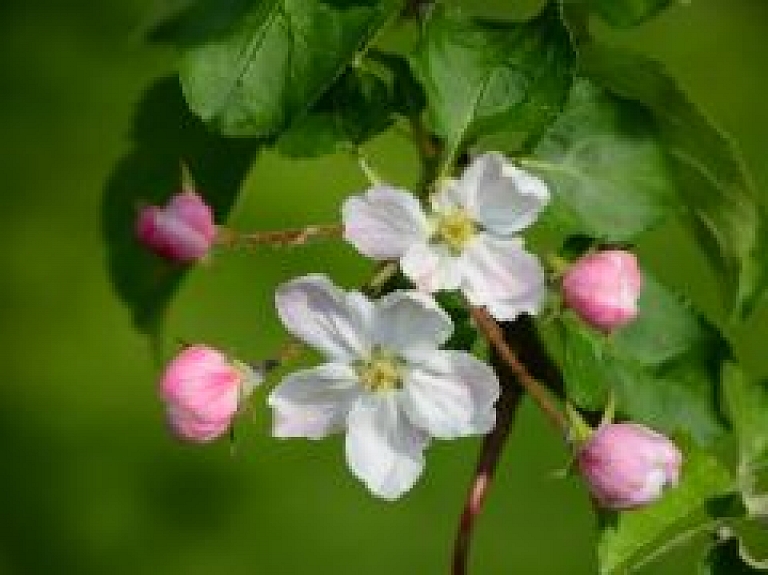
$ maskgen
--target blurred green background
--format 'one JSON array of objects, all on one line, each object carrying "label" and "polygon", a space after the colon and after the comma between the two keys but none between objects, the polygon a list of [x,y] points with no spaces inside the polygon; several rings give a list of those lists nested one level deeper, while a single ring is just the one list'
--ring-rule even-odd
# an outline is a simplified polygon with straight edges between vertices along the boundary
[{"label": "blurred green background", "polygon": [[[107,278],[100,220],[102,187],[114,163],[128,151],[132,109],[152,79],[172,69],[173,53],[142,42],[142,29],[159,5],[148,0],[3,0],[0,4],[0,123],[2,134],[0,213],[3,375],[0,387],[0,574],[343,574],[447,574],[455,526],[479,442],[472,440],[432,445],[424,478],[411,493],[394,505],[376,501],[347,473],[339,440],[278,442],[268,439],[269,415],[261,408],[241,431],[234,456],[226,442],[202,448],[179,445],[167,435],[155,390],[157,372],[147,343],[133,331],[127,311],[116,301]],[[768,105],[768,3],[764,0],[691,0],[638,29],[623,33],[601,29],[601,34],[662,59],[700,105],[737,140],[761,190],[768,190]],[[595,574],[591,512],[579,481],[554,479],[553,472],[565,466],[566,455],[538,413],[525,404],[475,537],[473,574]],[[169,333],[181,339],[208,341],[254,360],[271,352],[281,343],[270,295],[276,283],[309,270],[332,273],[342,284],[355,285],[369,269],[346,245],[326,245],[282,252],[224,254],[191,274],[171,309]],[[264,153],[250,171],[246,193],[231,221],[240,229],[271,228],[335,221],[340,198],[364,186],[364,178],[347,158],[292,163]],[[673,226],[654,233],[640,249],[666,282],[687,290],[711,318],[723,320],[712,275],[692,245]],[[739,354],[754,375],[768,376],[764,347],[768,334],[768,306],[765,301],[751,321],[730,331]],[[381,172],[392,180],[409,182],[414,162],[403,140],[388,138],[373,145],[382,155]],[[643,571],[650,575],[694,572],[683,552]],[[512,1],[474,2],[474,9],[508,8]]]}]

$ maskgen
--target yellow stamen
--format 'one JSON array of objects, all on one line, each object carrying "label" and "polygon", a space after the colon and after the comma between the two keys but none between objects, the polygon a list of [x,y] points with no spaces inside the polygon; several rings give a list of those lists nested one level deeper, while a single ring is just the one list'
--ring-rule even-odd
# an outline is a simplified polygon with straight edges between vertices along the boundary
[{"label": "yellow stamen", "polygon": [[368,391],[373,392],[383,392],[396,390],[402,388],[402,378],[400,370],[400,362],[394,355],[380,349],[374,349],[369,359],[361,363],[357,370],[361,385]]},{"label": "yellow stamen", "polygon": [[465,210],[457,208],[449,212],[438,215],[435,236],[439,241],[447,245],[455,252],[461,252],[466,244],[474,235],[477,229],[475,223]]}]

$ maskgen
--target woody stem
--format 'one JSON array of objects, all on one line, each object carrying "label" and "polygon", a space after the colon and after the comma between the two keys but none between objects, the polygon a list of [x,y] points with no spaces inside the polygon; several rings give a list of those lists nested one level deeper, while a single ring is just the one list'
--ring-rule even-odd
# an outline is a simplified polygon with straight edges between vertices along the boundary
[{"label": "woody stem", "polygon": [[262,245],[275,246],[279,247],[304,245],[311,240],[338,238],[342,236],[342,227],[338,225],[317,225],[302,228],[270,231],[263,231],[251,233],[241,233],[225,228],[219,228],[217,239],[217,244],[231,248],[246,246],[250,247]]}]

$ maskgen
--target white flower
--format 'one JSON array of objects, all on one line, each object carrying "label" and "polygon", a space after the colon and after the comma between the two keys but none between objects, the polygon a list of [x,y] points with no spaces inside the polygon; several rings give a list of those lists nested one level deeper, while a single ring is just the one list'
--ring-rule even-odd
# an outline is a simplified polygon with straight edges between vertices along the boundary
[{"label": "white flower", "polygon": [[451,180],[431,198],[431,210],[427,214],[413,194],[387,185],[373,186],[365,195],[348,198],[343,207],[345,238],[363,254],[378,260],[399,260],[402,271],[420,290],[428,292],[461,289],[472,305],[485,306],[497,320],[510,320],[522,313],[536,314],[545,294],[545,275],[538,258],[524,250],[522,238],[515,234],[532,224],[550,198],[546,184],[534,176],[510,164],[500,153],[488,153],[478,157],[465,171],[459,180]]},{"label": "white flower", "polygon": [[489,366],[465,352],[438,349],[451,335],[453,327],[450,317],[427,295],[414,291],[396,291],[374,302],[360,293],[340,291],[325,276],[311,275],[283,284],[276,292],[277,311],[287,330],[325,355],[327,363],[288,375],[270,394],[268,402],[274,411],[273,436],[278,437],[303,437],[315,440],[346,428],[346,459],[351,470],[375,494],[386,499],[396,499],[416,482],[424,466],[423,452],[431,437],[446,439],[489,432],[495,421],[494,405],[499,395],[498,380]]}]

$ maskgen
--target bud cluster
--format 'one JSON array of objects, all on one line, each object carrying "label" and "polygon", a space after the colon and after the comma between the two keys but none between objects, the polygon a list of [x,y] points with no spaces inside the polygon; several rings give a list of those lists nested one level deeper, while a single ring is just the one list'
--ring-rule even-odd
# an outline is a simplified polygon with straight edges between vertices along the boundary
[{"label": "bud cluster", "polygon": [[[445,180],[424,205],[409,191],[378,183],[362,194],[348,198],[342,208],[344,238],[362,254],[377,260],[396,262],[415,290],[397,290],[377,299],[338,288],[326,276],[308,275],[278,287],[275,300],[277,312],[288,333],[324,355],[326,363],[287,375],[269,394],[268,403],[274,412],[273,435],[278,438],[304,437],[316,440],[341,430],[346,433],[345,450],[349,469],[377,496],[393,500],[411,488],[424,468],[424,451],[432,438],[445,439],[488,433],[495,425],[500,386],[493,368],[466,352],[442,349],[454,330],[453,321],[432,296],[435,292],[459,290],[469,305],[487,309],[490,320],[513,320],[521,314],[537,314],[546,298],[546,274],[537,256],[527,251],[520,233],[533,223],[551,198],[545,182],[513,165],[502,154],[490,153],[477,157],[457,180]],[[576,447],[576,461],[596,501],[606,507],[624,509],[644,505],[658,499],[665,485],[675,485],[680,474],[681,456],[674,444],[654,431],[634,423],[606,423],[582,436]],[[170,427],[180,439],[204,443],[225,434],[264,375],[206,345],[186,346],[167,367],[159,385]],[[638,314],[637,304],[643,281],[635,255],[625,250],[607,249],[588,253],[567,266],[561,282],[562,302],[586,323],[606,335],[628,325]],[[135,226],[137,239],[160,257],[187,264],[205,259],[218,235],[212,210],[197,192],[187,188],[163,205],[142,207]],[[261,237],[281,239],[285,234],[269,233]]]}]

